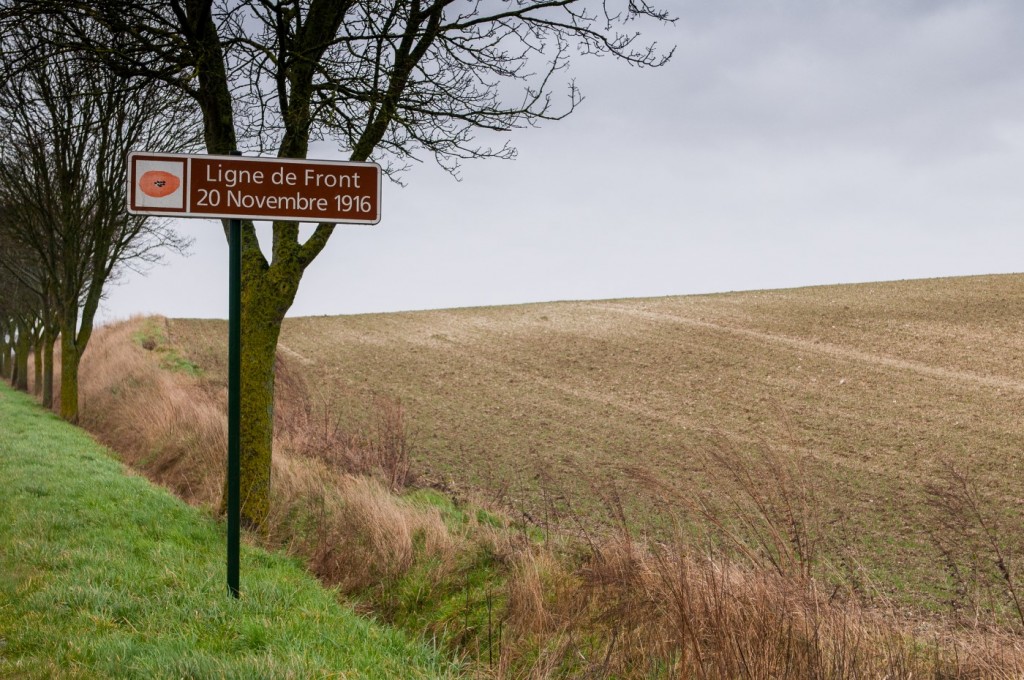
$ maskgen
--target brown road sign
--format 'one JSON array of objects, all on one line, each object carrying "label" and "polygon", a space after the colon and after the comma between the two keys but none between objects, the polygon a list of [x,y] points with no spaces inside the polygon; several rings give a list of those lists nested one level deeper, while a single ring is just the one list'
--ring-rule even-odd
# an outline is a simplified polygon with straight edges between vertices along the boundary
[{"label": "brown road sign", "polygon": [[377,224],[380,220],[381,167],[377,164],[367,163],[232,156],[165,154],[131,152],[128,157],[128,213],[188,217]]}]

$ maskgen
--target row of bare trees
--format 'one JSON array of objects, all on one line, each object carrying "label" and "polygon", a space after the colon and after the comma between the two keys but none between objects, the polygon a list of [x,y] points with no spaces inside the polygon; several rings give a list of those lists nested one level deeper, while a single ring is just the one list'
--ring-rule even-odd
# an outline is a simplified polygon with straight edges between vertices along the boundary
[{"label": "row of bare trees", "polygon": [[182,110],[180,97],[151,81],[133,81],[114,74],[79,51],[59,48],[45,38],[46,28],[37,18],[6,25],[2,36],[3,70],[0,86],[0,298],[0,371],[18,387],[26,390],[28,354],[34,355],[35,389],[45,406],[53,406],[54,348],[60,338],[60,415],[74,423],[78,417],[78,367],[93,330],[94,321],[107,284],[127,268],[138,268],[154,261],[165,247],[181,249],[186,245],[161,221],[127,214],[124,206],[127,187],[126,156],[131,149],[175,150],[193,147],[196,137],[195,117]]},{"label": "row of bare trees", "polygon": [[[662,66],[672,53],[641,37],[640,29],[672,21],[652,0],[63,0],[0,0],[0,26],[5,30],[31,23],[40,45],[15,45],[17,58],[32,61],[34,48],[77,55],[120,78],[100,88],[115,94],[127,89],[134,94],[108,110],[115,121],[117,106],[137,105],[136,92],[173,93],[187,103],[188,118],[200,119],[206,152],[223,155],[237,148],[289,158],[305,158],[312,142],[329,141],[352,161],[378,160],[392,178],[425,156],[454,173],[465,158],[512,158],[516,151],[503,139],[491,146],[479,133],[501,133],[568,116],[583,100],[567,70],[575,57],[606,56],[639,67]],[[262,251],[252,223],[242,224],[242,517],[247,526],[261,526],[269,509],[276,347],[283,320],[296,296],[302,276],[326,246],[335,225],[321,224],[304,240],[296,222],[275,222],[269,254]],[[88,339],[93,301],[85,284],[67,286],[58,311],[67,372]],[[89,277],[110,273],[115,246],[90,247]],[[132,220],[121,215],[116,224],[101,224],[119,234],[132,231]],[[81,316],[76,320],[68,294],[78,292]],[[69,212],[77,218],[92,214],[77,204]],[[128,136],[109,140],[111,150]]]},{"label": "row of bare trees", "polygon": [[[34,355],[35,372],[34,389],[48,407],[52,405],[52,362],[45,362],[47,379],[43,379],[45,346],[53,328],[52,318],[48,313],[44,286],[40,285],[40,273],[27,249],[2,226],[7,216],[5,210],[0,216],[0,292],[0,378],[10,380],[11,384],[19,389],[27,391],[29,384],[29,358]],[[52,340],[49,345],[52,351]]]}]

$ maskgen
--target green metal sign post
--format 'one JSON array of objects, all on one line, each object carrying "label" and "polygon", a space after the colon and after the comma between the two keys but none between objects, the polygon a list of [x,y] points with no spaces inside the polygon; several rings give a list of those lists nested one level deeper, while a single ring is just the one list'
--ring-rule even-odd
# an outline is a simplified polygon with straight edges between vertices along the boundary
[{"label": "green metal sign post", "polygon": [[228,436],[227,495],[227,577],[229,591],[233,597],[239,598],[240,532],[240,343],[241,273],[241,220],[229,220],[230,257],[229,274],[229,335],[228,368]]},{"label": "green metal sign post", "polygon": [[[229,593],[235,598],[239,598],[240,546],[240,367],[241,343],[240,336],[241,318],[241,219],[229,219],[229,307],[228,372],[228,450],[227,483],[227,578]],[[241,155],[236,151],[231,155]]]},{"label": "green metal sign post", "polygon": [[128,155],[127,211],[131,214],[173,217],[218,218],[227,221],[229,246],[228,435],[227,494],[227,580],[230,597],[240,597],[240,448],[241,301],[242,219],[320,223],[377,224],[380,220],[382,167],[373,163],[277,158],[244,158],[237,150],[228,155],[198,155],[133,152]]}]

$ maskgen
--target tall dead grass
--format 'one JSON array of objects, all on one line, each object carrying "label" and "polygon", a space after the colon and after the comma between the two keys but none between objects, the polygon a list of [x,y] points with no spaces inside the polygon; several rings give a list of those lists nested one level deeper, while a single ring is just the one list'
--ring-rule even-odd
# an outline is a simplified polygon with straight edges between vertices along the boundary
[{"label": "tall dead grass", "polygon": [[684,544],[644,546],[622,535],[606,541],[576,569],[544,552],[523,554],[509,583],[507,616],[497,677],[534,678],[570,677],[691,678],[1020,678],[1024,672],[1024,656],[1019,637],[1008,634],[936,630],[926,635],[893,612],[863,609],[855,600],[831,601],[813,582],[692,553]]},{"label": "tall dead grass", "polygon": [[[409,479],[409,438],[401,405],[381,400],[378,420],[362,433],[345,432],[324,404],[318,406],[298,373],[279,361],[276,397],[277,435],[270,520],[261,540],[303,556],[314,573],[348,593],[376,592],[393,603],[401,580],[418,574],[411,602],[434,600],[465,585],[465,611],[459,611],[460,596],[442,601],[440,619],[422,625],[455,646],[454,653],[476,660],[479,676],[499,678],[1007,678],[1024,676],[1024,654],[1019,637],[1006,633],[933,628],[929,633],[892,611],[865,608],[855,599],[822,592],[813,570],[817,525],[811,499],[786,469],[777,467],[776,484],[784,493],[754,499],[761,542],[746,563],[694,552],[685,540],[660,545],[635,540],[623,523],[614,534],[581,542],[559,535],[539,542],[491,523],[467,522],[463,530],[453,530],[437,509],[415,504],[396,494]],[[96,333],[82,365],[82,423],[130,464],[195,504],[218,508],[224,472],[226,394],[222,388],[158,358],[168,343],[165,321],[158,318],[109,326]],[[763,478],[764,472],[732,463],[737,482]],[[486,586],[469,584],[481,570],[486,571]],[[486,588],[486,597],[471,600],[472,588]],[[386,615],[394,607],[381,605],[376,613]]]},{"label": "tall dead grass", "polygon": [[[215,505],[222,489],[227,436],[224,400],[217,394],[200,388],[191,375],[162,368],[150,350],[143,349],[140,334],[141,318],[129,322],[103,327],[94,336],[80,366],[80,425],[96,435],[99,440],[120,454],[125,463],[171,489],[188,502],[200,505]],[[152,322],[163,326],[163,318]]]},{"label": "tall dead grass", "polygon": [[268,530],[270,544],[286,546],[291,552],[304,556],[311,571],[323,580],[350,593],[399,578],[413,568],[415,559],[433,559],[440,565],[452,565],[459,541],[450,534],[437,510],[417,507],[394,494],[376,478],[342,473],[320,461],[283,456],[276,459],[274,469],[275,489]]},{"label": "tall dead grass", "polygon": [[325,393],[313,391],[301,374],[279,356],[275,364],[275,450],[305,458],[316,458],[328,465],[355,475],[373,476],[395,493],[403,489],[411,482],[411,438],[401,402],[375,396],[372,410],[374,419],[362,432],[353,432],[343,428],[337,415],[338,408]]},{"label": "tall dead grass", "polygon": [[[275,450],[270,518],[260,539],[275,547],[283,546],[308,559],[311,570],[324,580],[352,591],[385,578],[393,578],[411,568],[415,541],[421,541],[427,558],[444,557],[452,552],[452,541],[437,510],[415,507],[392,493],[393,486],[404,482],[408,467],[408,445],[393,454],[394,443],[405,435],[400,406],[389,407],[370,433],[351,435],[314,408],[300,375],[279,359],[275,399]],[[173,367],[184,362],[160,360],[161,350],[168,350],[166,320],[156,317],[107,326],[95,334],[80,369],[82,414],[80,423],[121,456],[125,463],[168,488],[190,503],[214,509],[219,507],[227,465],[226,390]]]}]

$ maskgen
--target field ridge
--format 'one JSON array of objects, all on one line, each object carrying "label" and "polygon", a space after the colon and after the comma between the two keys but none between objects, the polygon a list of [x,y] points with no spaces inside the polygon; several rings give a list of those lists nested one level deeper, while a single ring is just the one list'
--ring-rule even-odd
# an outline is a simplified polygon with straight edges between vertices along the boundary
[{"label": "field ridge", "polygon": [[1024,381],[1016,380],[1004,376],[988,375],[950,369],[909,360],[861,351],[818,340],[811,340],[774,333],[765,332],[697,319],[614,305],[599,305],[595,308],[611,310],[620,313],[673,323],[687,324],[696,327],[718,330],[800,350],[819,353],[833,358],[908,371],[942,379],[949,379],[1024,392]]}]

